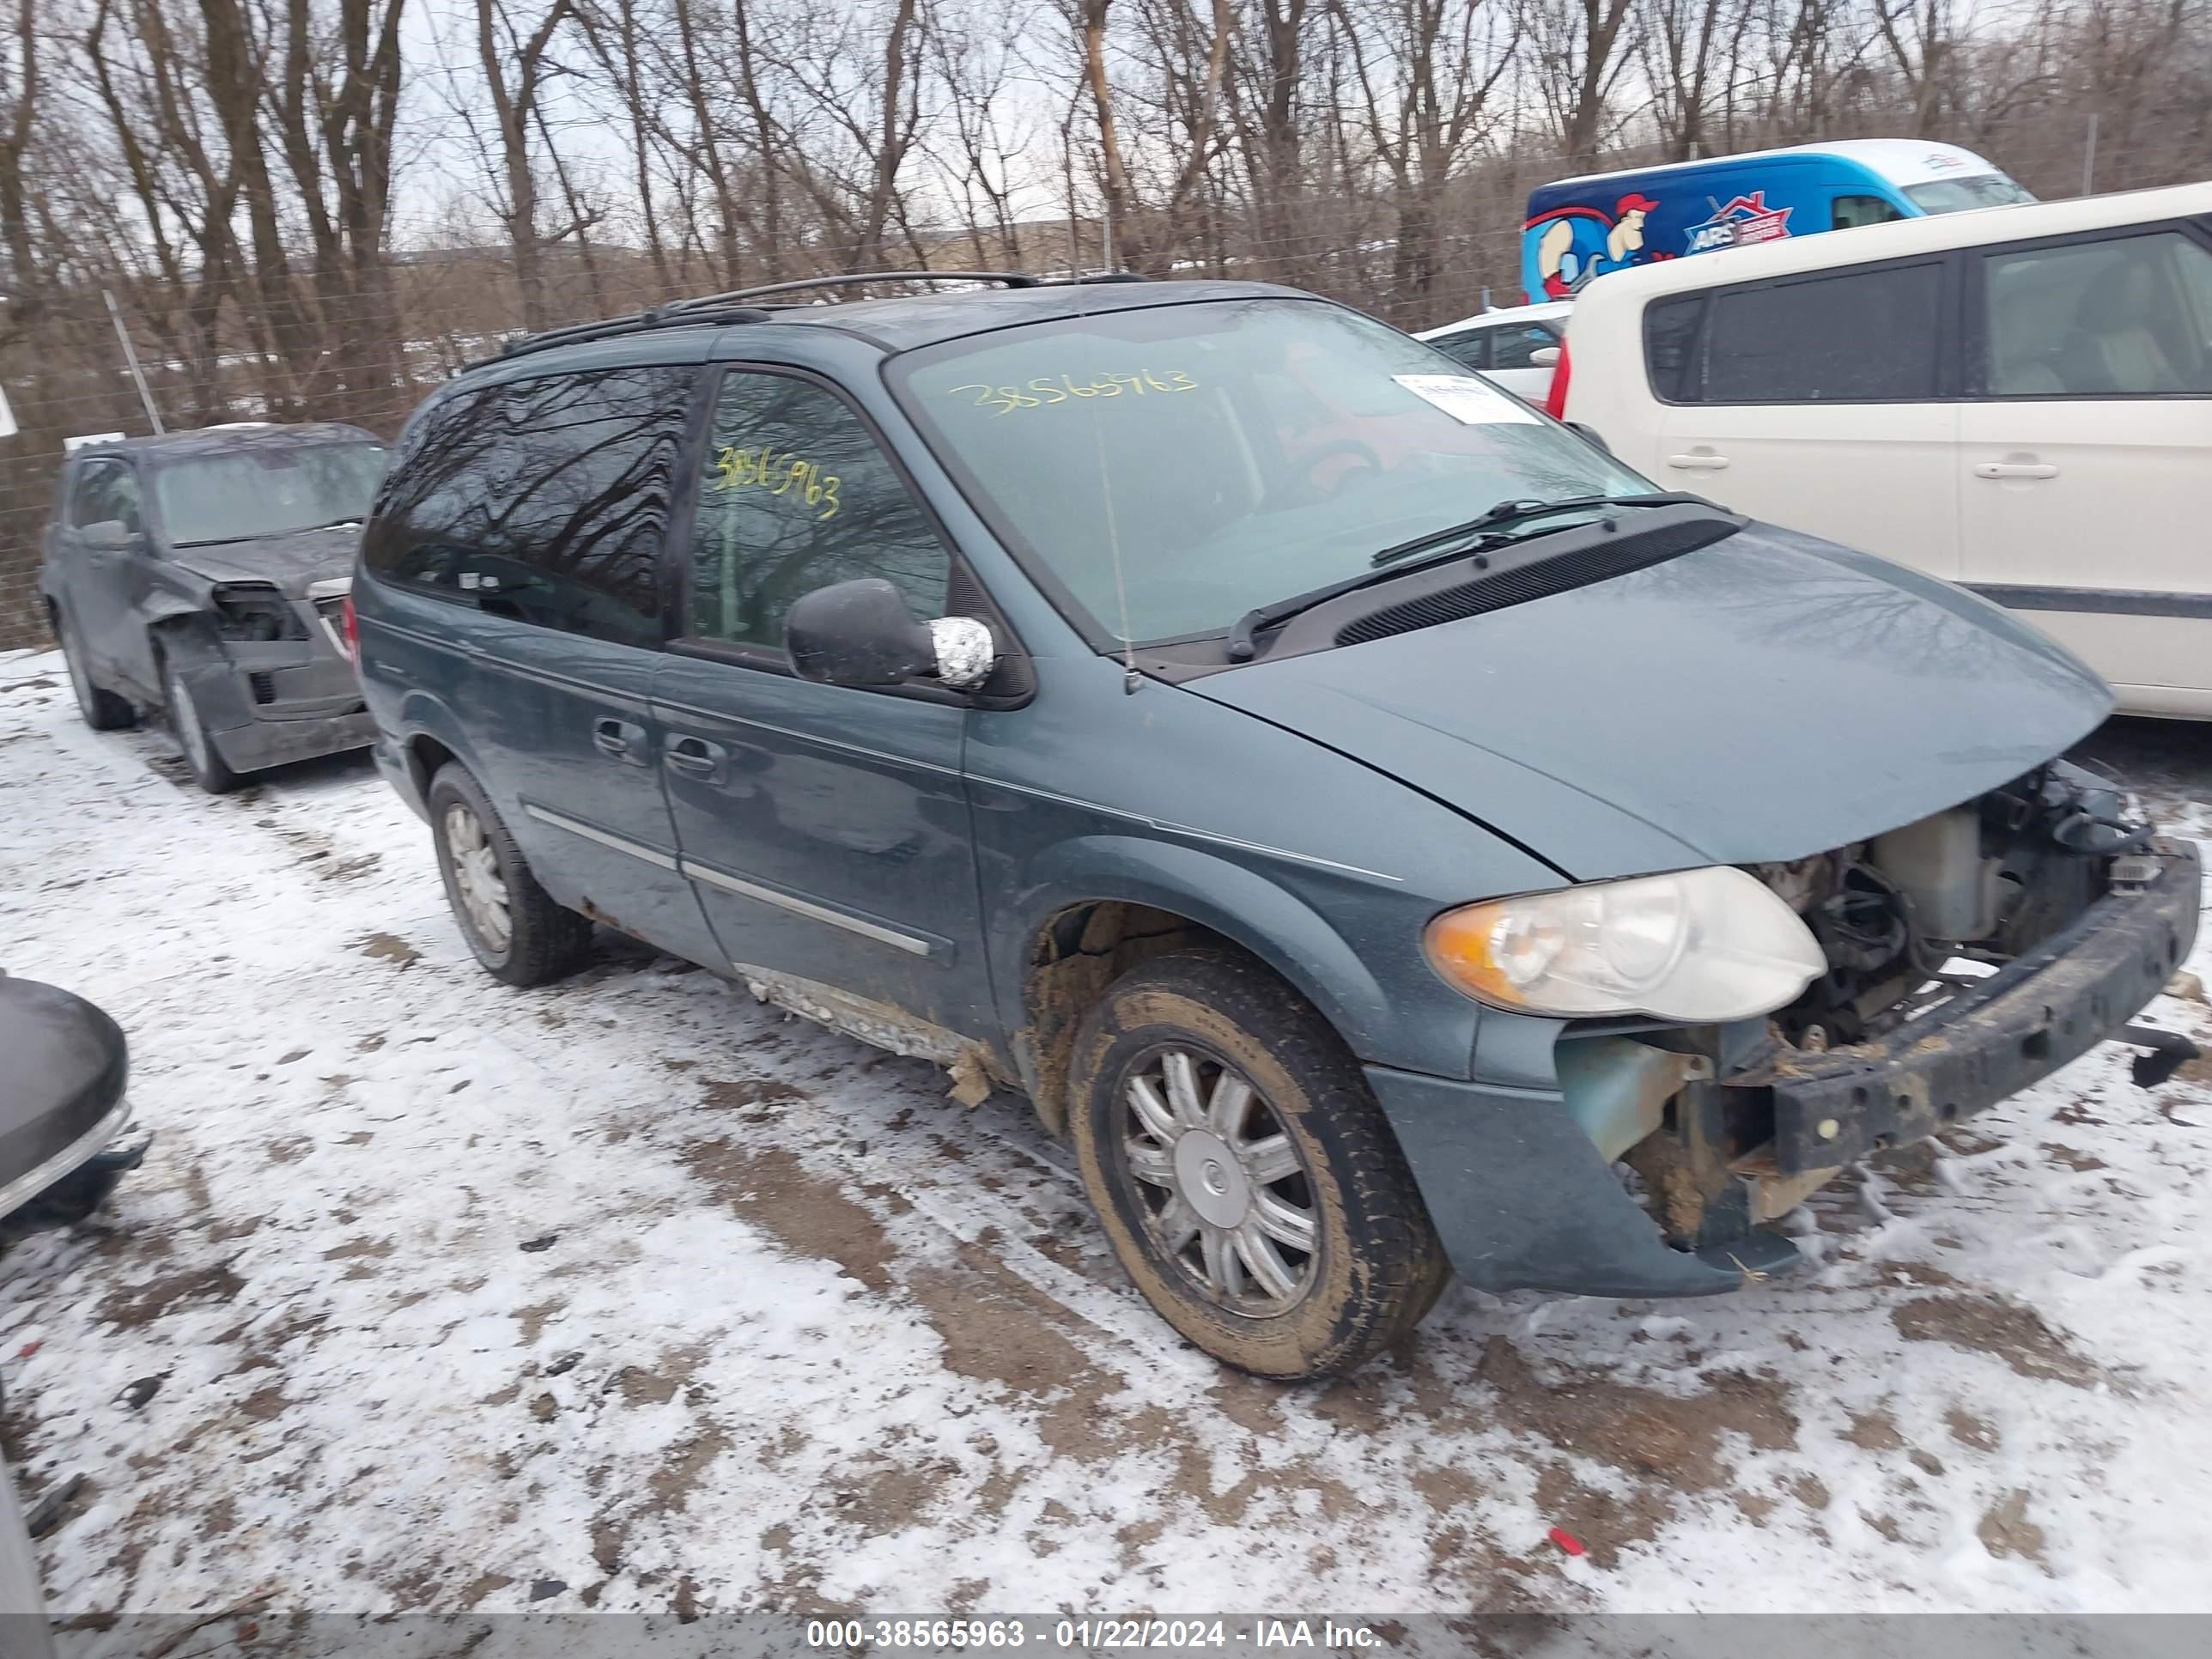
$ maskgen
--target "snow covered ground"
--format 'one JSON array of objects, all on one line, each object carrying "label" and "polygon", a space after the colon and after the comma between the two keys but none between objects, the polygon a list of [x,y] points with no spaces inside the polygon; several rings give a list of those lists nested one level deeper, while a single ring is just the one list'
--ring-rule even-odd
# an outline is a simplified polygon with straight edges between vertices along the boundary
[{"label": "snow covered ground", "polygon": [[[1009,1098],[964,1111],[936,1072],[782,1018],[706,974],[618,944],[573,982],[518,994],[480,974],[449,921],[422,828],[359,759],[295,768],[222,800],[191,790],[159,731],[94,736],[78,721],[58,658],[0,659],[0,963],[94,998],[131,1035],[137,1108],[159,1139],[99,1221],[16,1247],[0,1267],[6,1446],[28,1501],[84,1476],[41,1548],[58,1613],[212,1610],[267,1589],[279,1606],[331,1610],[2212,1610],[2212,1079],[2204,1066],[2148,1094],[2106,1048],[1951,1139],[1832,1188],[1812,1206],[1812,1271],[1735,1297],[1666,1305],[1453,1291],[1405,1352],[1333,1387],[1285,1390],[1228,1373],[1179,1342],[1123,1282],[1090,1223],[1066,1155]],[[2185,834],[2212,836],[2212,728],[2130,726],[2095,743]],[[2212,1037],[2212,1007],[2166,997],[2148,1017]],[[1587,1543],[1577,1558],[1547,1541],[1556,1525]]]}]

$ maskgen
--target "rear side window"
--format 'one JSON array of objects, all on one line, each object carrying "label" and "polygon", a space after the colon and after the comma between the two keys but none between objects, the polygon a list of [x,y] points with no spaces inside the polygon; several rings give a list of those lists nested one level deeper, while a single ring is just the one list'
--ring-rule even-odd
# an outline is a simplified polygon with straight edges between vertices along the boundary
[{"label": "rear side window", "polygon": [[1648,374],[1656,396],[1668,403],[1693,402],[1697,398],[1699,367],[1695,350],[1707,300],[1702,294],[1655,302],[1645,310],[1644,340]]},{"label": "rear side window", "polygon": [[1933,262],[1716,292],[1705,334],[1700,401],[1710,404],[1843,403],[1931,399],[1936,396],[1942,267]]},{"label": "rear side window", "polygon": [[631,645],[656,646],[660,637],[659,567],[669,522],[675,468],[696,370],[651,365],[554,375],[465,392],[432,410],[409,436],[381,501],[363,558],[373,574],[538,626]]},{"label": "rear side window", "polygon": [[1984,371],[1990,394],[1999,398],[2077,397],[2120,398],[2212,394],[2212,252],[2179,231],[2161,232],[1988,255],[1982,260],[1987,325]]},{"label": "rear side window", "polygon": [[950,557],[872,434],[852,408],[823,386],[790,376],[733,370],[725,374],[717,400],[693,528],[687,636],[781,653],[785,616],[794,599],[823,586],[860,578],[883,578],[897,586],[918,621],[944,616]]}]

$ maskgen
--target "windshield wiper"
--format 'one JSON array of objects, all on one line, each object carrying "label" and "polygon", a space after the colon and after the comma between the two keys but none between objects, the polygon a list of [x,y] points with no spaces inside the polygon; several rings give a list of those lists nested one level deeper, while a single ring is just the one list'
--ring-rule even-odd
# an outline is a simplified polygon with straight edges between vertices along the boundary
[{"label": "windshield wiper", "polygon": [[[1475,519],[1389,547],[1371,557],[1368,571],[1249,610],[1231,627],[1224,645],[1230,661],[1247,661],[1255,654],[1255,633],[1345,593],[1472,553],[1476,569],[1486,564],[1485,550],[1509,538],[1503,532],[1516,524],[1574,510],[1607,506],[1714,505],[1704,497],[1676,491],[1628,495],[1592,495],[1547,501],[1533,498],[1514,498],[1497,503]],[[1408,560],[1419,562],[1404,569]]]},{"label": "windshield wiper", "polygon": [[[1408,573],[1394,568],[1383,570],[1372,569],[1247,611],[1231,628],[1225,638],[1225,653],[1231,661],[1248,661],[1255,653],[1254,634],[1260,629],[1271,626],[1336,597]],[[1469,550],[1455,547],[1420,562],[1424,565],[1447,562],[1467,553]],[[1408,544],[1403,557],[1409,557],[1419,550]],[[1474,555],[1478,568],[1485,562],[1479,551]]]},{"label": "windshield wiper", "polygon": [[1519,523],[1571,511],[1606,507],[1653,507],[1680,504],[1711,505],[1702,497],[1685,493],[1656,492],[1638,495],[1589,495],[1548,501],[1539,498],[1510,498],[1499,501],[1471,520],[1384,549],[1372,556],[1370,567],[1379,568],[1393,565],[1425,550],[1487,531],[1500,531]]},{"label": "windshield wiper", "polygon": [[173,542],[169,544],[179,549],[217,545],[315,533],[325,531],[362,526],[365,520],[358,516],[318,525],[240,533],[213,538],[205,538]]}]

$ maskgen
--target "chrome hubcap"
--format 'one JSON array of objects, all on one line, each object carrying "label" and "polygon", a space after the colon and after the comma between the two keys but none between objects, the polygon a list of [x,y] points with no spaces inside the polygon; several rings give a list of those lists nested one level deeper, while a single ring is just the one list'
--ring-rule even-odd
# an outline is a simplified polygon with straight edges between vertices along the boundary
[{"label": "chrome hubcap", "polygon": [[1297,1304],[1315,1280],[1318,1245],[1318,1220],[1310,1173],[1272,1109],[1249,1080],[1221,1061],[1196,1051],[1171,1048],[1154,1051],[1128,1074],[1123,1085],[1122,1152],[1155,1243],[1209,1299],[1229,1311],[1258,1318],[1280,1314]]},{"label": "chrome hubcap", "polygon": [[189,695],[180,678],[173,672],[167,680],[167,700],[173,734],[195,769],[204,772],[209,769],[207,742]]},{"label": "chrome hubcap", "polygon": [[465,921],[485,947],[495,952],[506,951],[511,939],[509,894],[483,823],[467,806],[455,802],[446,809],[443,823],[447,854]]}]

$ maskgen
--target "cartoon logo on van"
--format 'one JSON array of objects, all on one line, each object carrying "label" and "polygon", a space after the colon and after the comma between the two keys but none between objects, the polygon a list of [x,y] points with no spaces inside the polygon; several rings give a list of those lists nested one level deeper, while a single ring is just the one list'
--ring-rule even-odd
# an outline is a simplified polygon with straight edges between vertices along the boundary
[{"label": "cartoon logo on van", "polygon": [[1763,189],[1734,198],[1724,205],[1716,205],[1708,219],[1691,227],[1686,234],[1686,252],[1695,253],[1781,239],[1789,236],[1788,222],[1793,210],[1790,208],[1771,208],[1765,203]]},{"label": "cartoon logo on van", "polygon": [[1613,216],[1588,206],[1564,206],[1526,222],[1523,235],[1534,234],[1537,272],[1544,295],[1550,300],[1571,299],[1598,275],[1669,256],[1646,246],[1646,220],[1660,204],[1639,192],[1620,197]]}]

